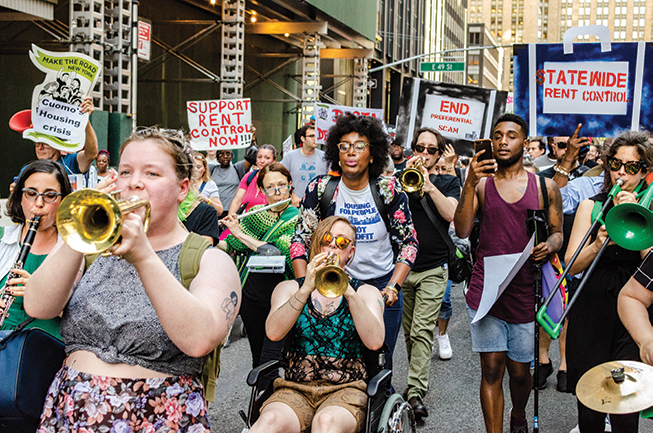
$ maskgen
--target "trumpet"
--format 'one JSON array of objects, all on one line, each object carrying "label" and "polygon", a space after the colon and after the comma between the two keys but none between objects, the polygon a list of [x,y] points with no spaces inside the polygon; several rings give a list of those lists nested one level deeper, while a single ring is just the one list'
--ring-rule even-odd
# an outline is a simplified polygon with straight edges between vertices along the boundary
[{"label": "trumpet", "polygon": [[[607,214],[604,222],[603,216],[616,194],[621,191],[624,181],[620,177],[610,192],[602,209],[583,239],[558,280],[550,295],[537,313],[536,318],[546,332],[554,339],[558,337],[564,322],[570,310],[611,240],[624,249],[636,251],[646,249],[653,245],[653,213],[648,209],[653,198],[653,184],[648,187],[646,191],[637,196],[640,200],[638,204],[626,203],[615,206]],[[609,235],[594,259],[589,266],[574,295],[569,302],[565,311],[559,321],[554,321],[547,313],[547,309],[558,290],[564,279],[594,230],[603,223]]]},{"label": "trumpet", "polygon": [[[22,269],[30,251],[38,229],[42,215],[35,215],[33,219],[29,221],[30,225],[17,259],[14,263],[12,269]],[[8,275],[4,286],[0,292],[0,319],[0,327],[9,315],[9,310],[15,299],[15,297],[8,293],[9,281],[19,275],[12,271]]]},{"label": "trumpet", "polygon": [[149,225],[150,217],[150,205],[148,201],[135,196],[128,199],[120,199],[120,191],[114,191],[110,195],[94,189],[82,189],[68,195],[62,202],[56,214],[56,225],[60,236],[74,250],[87,254],[104,253],[120,239],[121,235],[124,215],[141,207],[145,207],[145,213],[143,224],[146,232]]},{"label": "trumpet", "polygon": [[399,176],[399,180],[404,190],[408,193],[419,192],[421,197],[423,194],[422,189],[424,185],[424,177],[421,171],[421,168],[424,164],[424,160],[420,157],[413,166],[402,171]]},{"label": "trumpet", "polygon": [[315,286],[319,293],[325,297],[330,298],[335,298],[343,295],[347,290],[349,282],[349,278],[343,269],[339,265],[339,256],[334,253],[329,253],[326,260],[326,266],[317,271],[315,279]]}]

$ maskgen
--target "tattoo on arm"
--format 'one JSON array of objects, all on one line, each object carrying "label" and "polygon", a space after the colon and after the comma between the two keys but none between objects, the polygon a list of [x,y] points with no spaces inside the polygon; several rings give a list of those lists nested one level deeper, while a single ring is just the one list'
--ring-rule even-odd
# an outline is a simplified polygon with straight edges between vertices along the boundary
[{"label": "tattoo on arm", "polygon": [[553,251],[558,251],[562,245],[563,241],[562,226],[563,219],[562,210],[562,200],[560,191],[556,184],[547,186],[550,198],[549,209],[549,225],[551,234],[547,240]]},{"label": "tattoo on arm", "polygon": [[377,299],[377,301],[381,309],[384,310],[384,306],[382,302],[380,302],[382,301]]},{"label": "tattoo on arm", "polygon": [[238,296],[235,291],[231,291],[230,297],[224,299],[222,303],[221,308],[226,314],[226,318],[230,325],[235,319],[235,309],[238,304]]}]

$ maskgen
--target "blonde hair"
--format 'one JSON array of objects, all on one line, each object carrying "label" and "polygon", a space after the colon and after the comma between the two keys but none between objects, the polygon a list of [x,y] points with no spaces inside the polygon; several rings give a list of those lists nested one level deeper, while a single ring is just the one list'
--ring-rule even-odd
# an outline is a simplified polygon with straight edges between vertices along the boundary
[{"label": "blonde hair", "polygon": [[331,216],[319,222],[314,232],[311,241],[309,253],[309,261],[316,255],[320,253],[322,246],[322,240],[325,234],[329,233],[335,223],[340,222],[345,223],[351,230],[353,234],[352,245],[355,245],[356,241],[356,236],[357,230],[349,220],[341,216]]}]

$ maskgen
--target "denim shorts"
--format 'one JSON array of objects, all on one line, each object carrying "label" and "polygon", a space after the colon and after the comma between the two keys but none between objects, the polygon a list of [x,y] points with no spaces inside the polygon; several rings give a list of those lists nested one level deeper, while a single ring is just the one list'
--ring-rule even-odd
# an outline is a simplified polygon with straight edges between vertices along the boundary
[{"label": "denim shorts", "polygon": [[514,361],[524,363],[530,363],[534,358],[534,322],[519,324],[509,323],[489,315],[475,323],[471,323],[477,312],[466,305],[468,314],[470,318],[470,325],[472,340],[472,350],[475,352],[507,352],[507,357]]}]

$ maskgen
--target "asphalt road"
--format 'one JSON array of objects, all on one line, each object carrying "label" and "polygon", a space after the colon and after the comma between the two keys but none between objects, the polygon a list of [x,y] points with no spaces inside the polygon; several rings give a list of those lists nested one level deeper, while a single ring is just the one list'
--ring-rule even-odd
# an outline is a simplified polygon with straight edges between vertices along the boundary
[{"label": "asphalt road", "polygon": [[[449,333],[453,350],[453,358],[445,362],[435,356],[432,361],[430,375],[430,390],[424,401],[429,411],[429,417],[417,426],[417,432],[485,432],[478,394],[480,382],[480,361],[478,355],[472,352],[470,331],[461,288],[454,286],[452,296],[454,314],[450,322]],[[215,404],[210,406],[210,419],[213,432],[241,432],[245,425],[237,411],[241,409],[246,410],[249,400],[250,391],[245,381],[251,365],[251,357],[247,340],[240,339],[224,350],[222,357],[222,372],[217,384],[218,394]],[[555,373],[548,379],[548,388],[539,392],[539,406],[540,432],[568,433],[576,424],[576,401],[574,395],[557,392],[555,388]],[[394,355],[395,369],[392,382],[396,389],[402,390],[406,387],[407,367],[405,345],[401,336]],[[504,416],[504,432],[509,431],[508,418],[511,405],[506,373],[504,380],[505,403]],[[653,420],[643,420],[640,424],[640,433],[653,433]],[[527,411],[529,422],[529,432],[533,427],[533,394],[531,394]],[[559,360],[559,353],[555,341],[550,352],[556,370]]]}]

